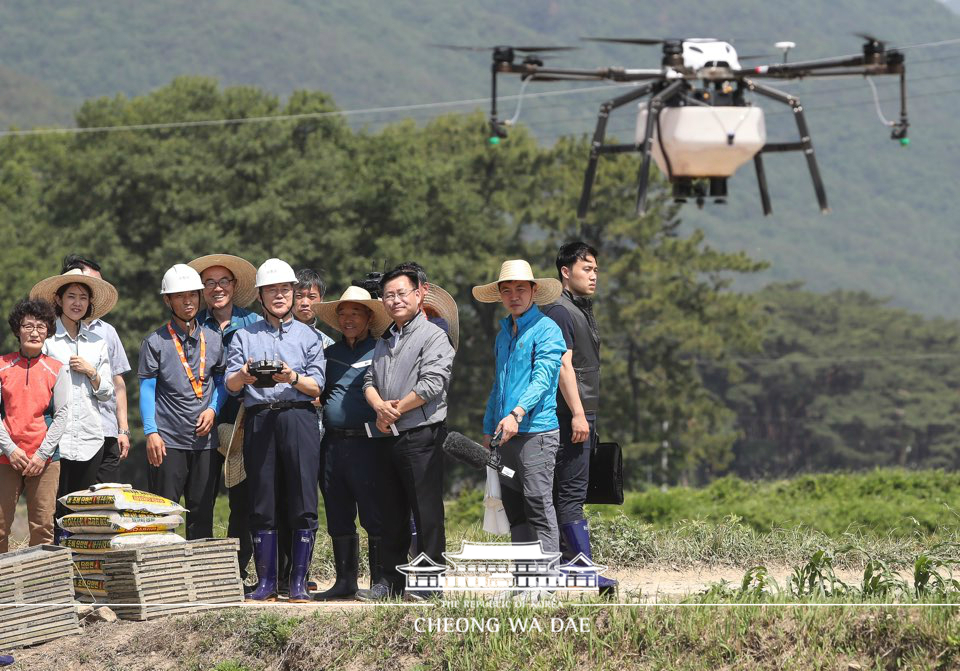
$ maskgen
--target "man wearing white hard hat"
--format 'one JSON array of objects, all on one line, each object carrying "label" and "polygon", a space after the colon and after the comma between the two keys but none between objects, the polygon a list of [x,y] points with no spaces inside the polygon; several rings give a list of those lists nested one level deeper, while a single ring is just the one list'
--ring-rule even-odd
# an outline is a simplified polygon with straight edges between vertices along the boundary
[{"label": "man wearing white hard hat", "polygon": [[138,372],[140,380],[140,406],[149,463],[149,489],[153,493],[178,502],[184,496],[187,510],[187,539],[191,540],[213,537],[213,513],[222,461],[217,449],[219,444],[217,432],[213,430],[216,417],[226,397],[223,381],[225,354],[220,333],[201,325],[197,319],[203,285],[197,271],[184,264],[176,264],[163,275],[160,294],[171,315],[171,319],[144,339],[141,345]]},{"label": "man wearing white hard hat", "polygon": [[[224,348],[228,349],[235,333],[244,326],[262,320],[261,316],[246,307],[256,300],[256,269],[249,261],[230,254],[209,254],[190,261],[188,265],[199,273],[203,286],[203,295],[206,306],[197,316],[198,323],[221,334]],[[238,557],[241,579],[246,581],[248,568],[253,552],[252,536],[249,529],[250,495],[242,461],[242,432],[237,424],[242,402],[239,397],[228,396],[216,419],[220,453],[225,459],[224,475],[230,509],[226,536],[239,539]]]},{"label": "man wearing white hard hat", "polygon": [[556,412],[556,400],[561,363],[566,347],[561,330],[556,323],[540,311],[538,304],[551,304],[561,295],[562,285],[557,279],[535,277],[529,264],[522,259],[503,262],[497,281],[472,288],[474,299],[486,303],[501,302],[510,314],[501,321],[494,348],[496,363],[493,385],[488,399],[483,421],[484,442],[487,447],[495,436],[499,438],[501,456],[505,465],[516,471],[516,478],[501,477],[502,501],[510,523],[512,542],[539,541],[545,553],[559,552],[559,533],[553,501],[553,475],[559,440],[559,425]]},{"label": "man wearing white hard hat", "polygon": [[333,545],[336,580],[332,587],[314,598],[321,601],[354,598],[358,589],[359,541],[355,521],[357,516],[368,537],[368,552],[371,586],[380,580],[380,557],[381,516],[377,498],[377,473],[389,443],[384,438],[368,436],[367,428],[376,425],[377,415],[366,401],[363,389],[364,376],[372,361],[376,340],[391,323],[382,304],[361,287],[349,286],[337,301],[313,304],[312,311],[317,318],[342,334],[342,338],[325,349],[326,369],[326,385],[321,399],[326,429],[323,444],[324,455],[321,488],[325,504],[326,524]]},{"label": "man wearing white hard hat", "polygon": [[[79,268],[39,281],[31,290],[30,297],[43,299],[54,305],[58,317],[55,333],[44,342],[43,353],[53,357],[69,367],[71,376],[71,390],[67,424],[59,443],[61,462],[58,498],[68,493],[86,488],[96,483],[105,448],[100,403],[108,401],[114,394],[108,347],[105,340],[91,331],[85,322],[103,317],[112,309],[118,298],[116,288],[102,279],[84,275]],[[70,511],[58,504],[58,518]],[[55,530],[55,543],[60,539],[60,528]]]},{"label": "man wearing white hard hat", "polygon": [[306,588],[306,578],[317,526],[320,437],[314,400],[321,394],[324,384],[324,357],[321,343],[313,328],[294,319],[292,315],[296,277],[289,264],[279,259],[268,259],[257,269],[256,284],[265,319],[240,329],[229,346],[226,386],[233,395],[242,392],[245,411],[243,448],[245,468],[252,497],[250,524],[254,537],[254,556],[258,577],[257,589],[246,598],[261,601],[272,601],[278,597],[277,549],[279,524],[277,499],[282,493],[286,498],[287,523],[293,531],[289,596],[290,602],[305,602],[311,600]]}]

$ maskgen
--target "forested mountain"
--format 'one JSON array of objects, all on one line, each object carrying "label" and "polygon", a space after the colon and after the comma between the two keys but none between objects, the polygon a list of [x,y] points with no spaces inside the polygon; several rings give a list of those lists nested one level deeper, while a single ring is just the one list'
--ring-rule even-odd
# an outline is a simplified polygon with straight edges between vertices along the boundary
[{"label": "forested mountain", "polygon": [[[13,0],[0,4],[0,64],[37,85],[8,91],[0,99],[1,120],[26,125],[62,122],[65,109],[93,96],[136,95],[163,85],[178,74],[207,74],[227,84],[251,84],[284,96],[296,88],[330,92],[340,108],[364,108],[485,97],[488,92],[488,57],[482,53],[445,52],[427,46],[431,43],[489,44],[506,42],[573,43],[582,35],[709,35],[734,39],[740,51],[767,53],[776,39],[797,41],[796,59],[859,51],[859,40],[850,33],[869,30],[900,46],[960,36],[960,19],[936,0],[814,0],[804,3],[740,0],[709,9],[699,2],[639,3],[622,0],[533,0],[521,4],[499,0],[468,3],[399,0],[395,2],[276,0],[156,0],[149,2]],[[681,212],[686,224],[704,228],[712,245],[728,250],[744,250],[772,262],[771,270],[740,286],[755,287],[772,279],[803,279],[811,289],[851,288],[893,297],[895,303],[928,314],[960,315],[960,285],[954,277],[960,238],[953,202],[955,176],[960,174],[960,137],[954,111],[960,100],[960,86],[952,64],[960,54],[960,44],[908,51],[913,144],[905,149],[888,140],[863,80],[784,84],[803,96],[833,211],[828,217],[819,214],[801,156],[772,156],[767,163],[775,215],[761,216],[753,171],[747,167],[733,180],[729,205]],[[560,134],[591,132],[598,103],[610,90],[526,101],[522,119],[543,142],[552,143]],[[653,66],[660,60],[657,47],[600,46],[581,42],[583,50],[563,55],[557,63]],[[482,105],[352,116],[351,123],[376,128],[405,116],[422,122],[440,113],[468,111]],[[795,134],[785,109],[764,102],[772,136],[788,138]],[[611,120],[610,130],[624,138],[633,132],[629,110]],[[878,81],[884,112],[894,116],[893,81]],[[531,93],[567,87],[531,85]],[[612,174],[601,166],[600,180]],[[60,99],[70,102],[52,112]],[[515,93],[516,81],[504,93]]]}]

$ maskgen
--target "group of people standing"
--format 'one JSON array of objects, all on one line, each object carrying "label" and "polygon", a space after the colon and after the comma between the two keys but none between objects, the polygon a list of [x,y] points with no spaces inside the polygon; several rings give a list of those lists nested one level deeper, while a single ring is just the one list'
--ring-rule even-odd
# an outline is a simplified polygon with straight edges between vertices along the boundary
[{"label": "group of people standing", "polygon": [[[258,268],[237,256],[214,254],[171,267],[162,278],[159,291],[170,319],[143,340],[137,364],[151,492],[175,500],[186,499],[188,540],[213,536],[213,508],[224,471],[230,506],[228,536],[239,538],[241,575],[253,557],[258,582],[248,588],[248,599],[272,600],[284,592],[292,602],[354,598],[378,601],[403,595],[404,579],[395,567],[421,552],[440,564],[445,546],[442,444],[446,435],[447,396],[460,334],[456,302],[415,263],[402,264],[380,276],[376,291],[350,285],[338,300],[324,301],[326,287],[317,273],[270,258]],[[597,251],[582,242],[563,245],[556,260],[560,279],[534,277],[527,261],[505,261],[496,281],[472,289],[478,302],[501,302],[507,310],[495,346],[495,374],[483,421],[485,445],[498,444],[504,462],[518,473],[513,480],[503,480],[503,501],[514,542],[540,541],[545,551],[591,555],[584,509],[599,394],[599,334],[591,303],[597,280]],[[8,321],[20,348],[0,359],[0,552],[6,551],[15,508],[22,493],[27,499],[31,546],[59,540],[53,521],[56,496],[114,480],[117,466],[130,450],[124,374],[131,369],[115,329],[101,319],[117,304],[117,290],[100,276],[100,266],[91,259],[71,254],[59,274],[41,281],[12,311]],[[307,575],[317,532],[319,496],[323,496],[337,579],[331,588],[318,593]],[[367,536],[371,588],[360,591],[357,516]],[[335,342],[316,327],[321,321],[341,336]],[[247,309],[256,300],[262,315]]]}]

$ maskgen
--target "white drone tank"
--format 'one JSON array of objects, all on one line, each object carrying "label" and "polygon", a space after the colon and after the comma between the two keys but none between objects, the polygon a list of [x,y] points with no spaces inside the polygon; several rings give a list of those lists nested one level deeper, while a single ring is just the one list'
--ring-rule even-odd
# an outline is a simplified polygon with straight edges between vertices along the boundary
[{"label": "white drone tank", "polygon": [[[676,177],[704,178],[713,177],[729,177],[742,165],[752,159],[766,143],[766,132],[763,110],[758,107],[711,106],[663,107],[659,116],[660,135],[654,126],[653,158],[662,173]],[[642,102],[639,106],[636,130],[636,143],[642,142],[648,113],[647,104]]]}]

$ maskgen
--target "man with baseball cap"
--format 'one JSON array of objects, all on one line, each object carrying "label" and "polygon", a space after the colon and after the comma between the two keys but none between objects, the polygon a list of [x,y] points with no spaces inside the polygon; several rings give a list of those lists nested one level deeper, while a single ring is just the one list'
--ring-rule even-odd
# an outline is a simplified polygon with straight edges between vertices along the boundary
[{"label": "man with baseball cap", "polygon": [[367,428],[376,425],[376,412],[367,404],[363,390],[363,378],[372,361],[376,339],[391,324],[382,303],[376,300],[363,288],[352,286],[346,289],[339,300],[325,303],[314,303],[312,310],[315,316],[342,334],[342,339],[326,348],[326,386],[321,397],[326,432],[323,444],[323,470],[321,477],[328,533],[332,539],[336,580],[332,588],[314,597],[321,601],[353,598],[358,590],[359,540],[355,524],[357,515],[368,536],[368,552],[371,586],[380,580],[379,552],[381,531],[381,517],[377,499],[377,472],[387,446],[385,439],[368,436]]},{"label": "man with baseball cap", "polygon": [[281,491],[286,497],[287,522],[293,531],[289,596],[290,602],[306,602],[311,600],[306,588],[306,578],[317,526],[320,438],[314,399],[320,396],[324,385],[324,356],[320,341],[312,328],[294,319],[292,314],[296,275],[288,263],[276,258],[266,260],[257,270],[256,284],[265,319],[240,329],[229,346],[226,385],[231,394],[242,392],[245,410],[243,452],[252,501],[250,527],[254,534],[254,555],[258,577],[257,589],[246,598],[261,601],[276,600],[278,593],[277,548],[278,511],[277,498]]},{"label": "man with baseball cap", "polygon": [[189,540],[213,537],[213,513],[222,461],[218,452],[218,434],[213,430],[216,416],[226,396],[223,384],[225,353],[219,332],[200,325],[197,320],[203,286],[199,274],[186,264],[176,264],[165,273],[161,286],[162,299],[172,315],[169,321],[144,339],[140,351],[138,374],[140,379],[140,408],[147,445],[150,491],[176,502],[184,495],[187,510],[187,536]]},{"label": "man with baseball cap", "polygon": [[[197,319],[200,324],[220,334],[224,349],[228,349],[235,333],[244,326],[261,320],[261,316],[245,308],[257,298],[255,283],[256,269],[249,261],[229,254],[211,254],[194,259],[188,265],[200,274],[206,307],[198,313]],[[220,453],[227,460],[225,477],[230,511],[228,521],[227,536],[239,539],[238,557],[241,579],[246,580],[248,566],[253,553],[252,537],[249,529],[250,497],[247,481],[242,475],[242,451],[230,448],[241,405],[240,397],[228,396],[216,419]]]}]

